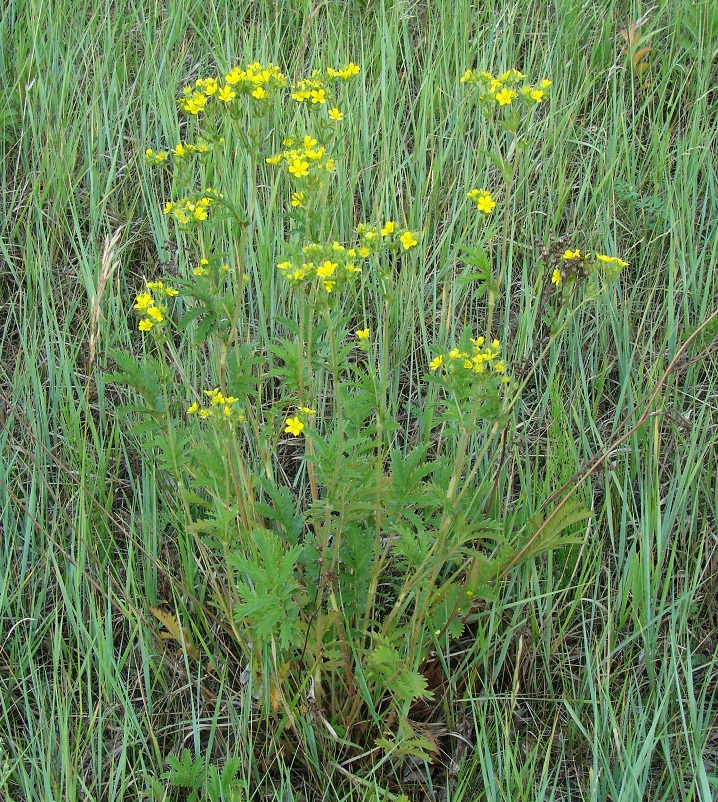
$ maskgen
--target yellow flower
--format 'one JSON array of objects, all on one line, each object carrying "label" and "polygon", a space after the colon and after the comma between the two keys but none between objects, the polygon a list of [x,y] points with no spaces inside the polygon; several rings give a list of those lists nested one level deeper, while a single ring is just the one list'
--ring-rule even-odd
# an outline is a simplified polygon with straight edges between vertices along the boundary
[{"label": "yellow flower", "polygon": [[336,75],[344,80],[348,80],[352,77],[360,72],[359,66],[354,64],[351,61],[346,67],[336,72]]},{"label": "yellow flower", "polygon": [[510,105],[512,100],[516,96],[516,92],[505,87],[501,91],[496,94],[496,99],[500,106],[506,105]]},{"label": "yellow flower", "polygon": [[166,294],[170,297],[174,297],[178,295],[179,295],[179,291],[173,288],[166,288],[165,290]]},{"label": "yellow flower", "polygon": [[152,290],[159,289],[163,289],[163,282],[161,281],[155,281],[151,282],[147,282],[147,288]]},{"label": "yellow flower", "polygon": [[305,150],[312,148],[317,144],[317,140],[306,134],[303,140],[303,146]]},{"label": "yellow flower", "polygon": [[371,252],[369,248],[365,247],[361,247],[358,252],[361,257],[365,258],[369,256]]},{"label": "yellow flower", "polygon": [[321,88],[312,91],[310,95],[313,104],[324,104],[326,101],[326,94],[325,89]]},{"label": "yellow flower", "polygon": [[430,370],[436,370],[442,365],[444,360],[443,355],[439,355],[432,360],[429,364]]},{"label": "yellow flower", "polygon": [[331,280],[327,280],[323,282],[324,289],[329,293],[331,293],[336,285],[336,281]]},{"label": "yellow flower", "polygon": [[268,93],[263,87],[259,86],[251,93],[253,97],[259,100],[267,99]]},{"label": "yellow flower", "polygon": [[306,415],[315,415],[316,411],[313,409],[306,407],[305,407],[299,406],[301,407],[297,407],[297,411],[302,413]]},{"label": "yellow flower", "polygon": [[198,267],[193,270],[193,274],[196,276],[199,276],[203,275],[204,271],[202,267]]},{"label": "yellow flower", "polygon": [[309,173],[309,164],[300,158],[296,158],[289,164],[289,172],[299,178],[307,176]]},{"label": "yellow flower", "polygon": [[554,269],[553,273],[552,274],[551,282],[556,285],[557,285],[561,282],[562,278],[561,272],[557,269]]},{"label": "yellow flower", "polygon": [[291,203],[292,207],[296,207],[305,208],[306,199],[307,199],[306,193],[302,192],[292,193]]},{"label": "yellow flower", "polygon": [[574,252],[568,249],[563,253],[563,258],[568,260],[581,258],[580,250],[577,248]]},{"label": "yellow flower", "polygon": [[151,306],[146,310],[146,314],[150,317],[157,323],[162,322],[164,318],[160,309],[155,306]]},{"label": "yellow flower", "polygon": [[235,92],[230,88],[232,87],[228,85],[220,89],[218,93],[218,99],[226,103],[230,102],[233,99],[237,96]]},{"label": "yellow flower", "polygon": [[545,79],[541,81],[541,88],[546,89],[552,85],[552,81],[548,79]]},{"label": "yellow flower", "polygon": [[530,92],[530,97],[538,103],[542,102],[543,97],[545,93],[544,91],[535,89]]},{"label": "yellow flower", "polygon": [[410,231],[406,231],[400,238],[401,243],[405,251],[419,244],[417,240]]},{"label": "yellow flower", "polygon": [[206,208],[202,205],[198,205],[194,210],[193,214],[197,220],[202,221],[208,217]]},{"label": "yellow flower", "polygon": [[182,143],[178,143],[176,147],[172,149],[172,153],[177,157],[182,158],[186,155],[186,149]]},{"label": "yellow flower", "polygon": [[335,108],[330,109],[328,113],[330,119],[337,121],[341,121],[344,115],[338,108],[334,107]]},{"label": "yellow flower", "polygon": [[505,365],[503,361],[497,361],[494,366],[495,371],[499,373],[501,373],[505,371]]},{"label": "yellow flower", "polygon": [[620,267],[625,267],[629,264],[617,257],[610,257],[606,255],[602,254],[596,253],[596,259],[602,262]]},{"label": "yellow flower", "polygon": [[136,302],[134,308],[142,311],[146,311],[150,307],[154,306],[154,301],[151,296],[147,293],[139,293],[136,298]]},{"label": "yellow flower", "polygon": [[396,227],[396,223],[392,221],[387,221],[383,227],[382,226],[381,232],[382,236],[386,236],[390,235],[394,233]]},{"label": "yellow flower", "polygon": [[449,353],[449,358],[453,360],[453,359],[457,359],[460,355],[460,352],[458,348],[453,348]]},{"label": "yellow flower", "polygon": [[286,422],[286,427],[284,430],[285,433],[289,433],[295,436],[298,436],[304,428],[304,423],[297,417],[289,418]]},{"label": "yellow flower", "polygon": [[328,278],[333,275],[338,265],[337,263],[334,263],[328,260],[326,260],[317,270],[317,274],[320,278],[324,279]]},{"label": "yellow flower", "polygon": [[328,172],[329,171],[333,171],[335,167],[335,163],[333,159],[328,159],[325,166]]},{"label": "yellow flower", "polygon": [[496,205],[496,202],[492,198],[489,192],[481,190],[477,199],[476,200],[478,210],[486,214],[490,214]]},{"label": "yellow flower", "polygon": [[288,261],[287,261],[282,262],[277,264],[277,269],[282,270],[287,270],[291,268],[292,267],[292,263]]},{"label": "yellow flower", "polygon": [[286,137],[288,138],[283,139],[281,143],[283,147],[290,147],[294,144],[294,140],[292,138]]},{"label": "yellow flower", "polygon": [[244,78],[245,74],[236,67],[232,71],[225,75],[225,80],[229,85],[234,85]]},{"label": "yellow flower", "polygon": [[203,91],[205,95],[210,96],[214,94],[217,90],[218,87],[216,79],[208,78],[203,80],[201,79],[196,82],[197,87]]},{"label": "yellow flower", "polygon": [[138,327],[140,331],[148,331],[153,327],[153,323],[150,320],[144,319],[139,322]]},{"label": "yellow flower", "polygon": [[172,211],[173,207],[173,203],[169,201],[168,201],[165,206],[163,210],[163,214],[168,214]]},{"label": "yellow flower", "polygon": [[360,329],[355,332],[356,336],[360,341],[364,341],[369,339],[370,334],[370,330],[367,328],[363,329]]},{"label": "yellow flower", "polygon": [[192,414],[196,413],[199,409],[199,404],[195,401],[187,410],[187,414]]}]

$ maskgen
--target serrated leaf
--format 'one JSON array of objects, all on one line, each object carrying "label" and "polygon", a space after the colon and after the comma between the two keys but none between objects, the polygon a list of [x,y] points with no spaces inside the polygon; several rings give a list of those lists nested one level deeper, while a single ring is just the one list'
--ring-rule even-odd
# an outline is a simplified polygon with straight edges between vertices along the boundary
[{"label": "serrated leaf", "polygon": [[168,631],[159,633],[159,637],[164,640],[173,640],[179,644],[187,653],[192,659],[199,659],[199,652],[192,644],[187,631],[181,624],[177,616],[150,605],[149,610],[165,628]]}]

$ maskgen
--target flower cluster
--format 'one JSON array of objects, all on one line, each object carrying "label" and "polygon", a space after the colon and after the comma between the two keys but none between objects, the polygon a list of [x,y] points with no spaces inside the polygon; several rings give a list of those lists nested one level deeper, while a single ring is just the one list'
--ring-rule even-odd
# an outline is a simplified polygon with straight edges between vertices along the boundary
[{"label": "flower cluster", "polygon": [[496,205],[496,203],[489,192],[483,189],[472,189],[467,195],[467,197],[475,202],[478,210],[486,214],[490,214]]},{"label": "flower cluster", "polygon": [[571,286],[587,278],[599,264],[603,267],[607,279],[613,280],[628,263],[617,257],[612,257],[604,254],[583,252],[571,244],[568,237],[561,237],[550,246],[540,245],[540,253],[542,261],[550,273],[550,281],[554,291],[566,286]]},{"label": "flower cluster", "polygon": [[221,259],[215,257],[211,260],[206,258],[201,258],[197,267],[193,269],[193,274],[198,277],[202,277],[209,280],[210,282],[217,283],[226,278],[230,271],[229,265],[221,261]]},{"label": "flower cluster", "polygon": [[315,191],[321,184],[323,176],[335,169],[335,162],[327,152],[325,146],[318,146],[317,140],[307,134],[300,143],[296,143],[292,138],[287,138],[282,143],[287,149],[266,159],[267,163],[274,165],[283,165],[292,180],[298,182],[302,189],[293,195],[293,205],[305,207],[307,196],[304,190]]},{"label": "flower cluster", "polygon": [[344,67],[339,69],[329,68],[325,71],[314,71],[310,78],[301,80],[292,87],[291,98],[299,103],[306,103],[310,108],[315,109],[326,107],[329,111],[329,118],[336,121],[342,120],[343,114],[336,107],[336,93],[334,87],[334,81],[338,79],[344,81],[348,81],[360,72],[360,67],[351,62]]},{"label": "flower cluster", "polygon": [[537,85],[531,85],[525,81],[526,75],[513,68],[496,77],[487,72],[467,70],[461,79],[461,83],[466,83],[474,85],[478,88],[480,102],[485,111],[492,113],[497,108],[505,107],[511,108],[514,100],[530,108],[542,102],[552,81],[545,79]]},{"label": "flower cluster", "polygon": [[147,148],[144,155],[145,161],[148,165],[156,167],[158,166],[162,166],[166,163],[168,155],[166,151],[161,151],[157,152],[150,148]]},{"label": "flower cluster", "polygon": [[478,337],[469,339],[471,345],[470,349],[465,351],[455,347],[447,353],[440,353],[428,365],[433,372],[441,369],[450,376],[462,378],[478,374],[488,374],[499,375],[502,382],[508,382],[505,362],[500,358],[501,349],[499,341],[495,340],[489,345],[485,345],[485,337]]},{"label": "flower cluster", "polygon": [[270,98],[277,90],[286,86],[287,82],[283,73],[272,63],[265,65],[256,62],[248,65],[244,70],[236,67],[224,76],[224,80],[212,77],[198,79],[193,86],[188,86],[184,88],[178,102],[183,111],[192,116],[197,116],[211,108],[220,105],[229,106],[241,95],[249,96],[261,103]]},{"label": "flower cluster", "polygon": [[168,201],[164,208],[164,214],[171,215],[179,224],[181,228],[188,229],[198,225],[208,218],[212,209],[223,196],[211,188],[207,188],[202,194],[195,194],[189,195],[175,202]]},{"label": "flower cluster", "polygon": [[186,411],[188,415],[198,414],[202,419],[206,419],[216,416],[221,416],[222,419],[232,421],[239,423],[244,423],[246,419],[244,411],[241,407],[237,406],[239,400],[231,395],[225,397],[217,387],[203,392],[209,399],[207,406],[202,406],[196,401],[189,406]]},{"label": "flower cluster", "polygon": [[136,297],[134,307],[133,307],[140,318],[138,326],[139,330],[145,332],[150,331],[154,327],[164,322],[166,314],[166,307],[155,300],[152,293],[154,292],[161,293],[166,296],[173,297],[179,294],[176,289],[169,287],[165,287],[162,281],[147,282],[148,292],[139,293]]},{"label": "flower cluster", "polygon": [[215,144],[223,144],[224,138],[218,138],[216,142],[205,141],[200,139],[196,144],[186,142],[181,142],[171,149],[171,153],[177,159],[185,159],[197,154],[201,156],[209,154]]},{"label": "flower cluster", "polygon": [[362,257],[356,248],[347,249],[336,241],[329,245],[323,245],[311,243],[303,247],[303,260],[286,260],[278,263],[277,268],[288,282],[296,285],[318,281],[319,285],[328,293],[340,292],[344,285],[363,271],[356,264]]},{"label": "flower cluster", "polygon": [[291,434],[298,437],[305,427],[304,420],[316,414],[315,410],[301,406],[297,408],[297,414],[293,417],[288,418],[285,423],[284,433]]},{"label": "flower cluster", "polygon": [[394,221],[388,220],[381,226],[374,226],[366,224],[358,225],[356,231],[360,238],[358,252],[360,256],[367,257],[374,253],[382,251],[401,248],[402,251],[407,251],[419,244],[416,235],[408,229],[398,228]]}]

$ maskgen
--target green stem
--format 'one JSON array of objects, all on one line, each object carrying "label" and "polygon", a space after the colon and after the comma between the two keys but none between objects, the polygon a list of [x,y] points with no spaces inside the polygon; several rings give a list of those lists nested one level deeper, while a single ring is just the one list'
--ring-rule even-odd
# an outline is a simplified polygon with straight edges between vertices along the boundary
[{"label": "green stem", "polygon": [[485,336],[488,343],[491,341],[491,332],[496,301],[500,293],[507,268],[509,231],[512,211],[512,190],[516,169],[516,161],[514,161],[507,179],[504,206],[501,252],[499,272],[495,285],[488,287],[488,306],[486,332]]}]

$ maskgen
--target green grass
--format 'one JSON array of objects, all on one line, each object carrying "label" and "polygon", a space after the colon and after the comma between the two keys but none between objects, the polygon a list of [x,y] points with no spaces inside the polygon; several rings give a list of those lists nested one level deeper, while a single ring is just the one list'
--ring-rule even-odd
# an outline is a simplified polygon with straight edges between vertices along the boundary
[{"label": "green grass", "polygon": [[[455,734],[444,739],[457,773],[418,771],[404,793],[449,800],[709,800],[718,797],[716,617],[718,489],[718,363],[715,342],[705,337],[691,345],[646,409],[647,400],[690,332],[718,309],[717,27],[713,3],[661,0],[641,28],[652,49],[649,71],[638,79],[622,49],[621,32],[646,9],[620,0],[528,2],[325,2],[171,3],[9,0],[0,20],[0,182],[0,392],[9,407],[0,440],[0,799],[16,800],[139,800],[150,777],[161,778],[169,755],[186,749],[215,763],[238,755],[249,799],[387,800],[382,772],[291,755],[269,739],[240,677],[241,665],[223,639],[203,642],[219,669],[165,652],[149,607],[165,600],[188,611],[193,605],[178,583],[192,571],[193,554],[177,552],[171,486],[128,433],[118,390],[106,381],[112,349],[139,350],[130,307],[144,279],[161,275],[171,235],[161,211],[168,189],[141,162],[144,148],[172,145],[181,134],[174,94],[189,80],[248,59],[272,60],[295,79],[320,66],[354,60],[364,71],[346,93],[348,144],[331,221],[340,240],[362,219],[393,218],[423,233],[420,272],[402,272],[390,313],[390,347],[406,366],[390,387],[392,412],[422,387],[431,343],[449,341],[466,326],[481,327],[486,302],[455,281],[477,230],[466,190],[497,182],[481,152],[487,143],[483,123],[458,80],[467,67],[520,70],[554,80],[551,99],[534,130],[510,231],[511,268],[496,323],[516,363],[531,353],[535,243],[551,230],[631,261],[606,302],[583,312],[539,371],[518,408],[499,489],[507,515],[519,492],[535,508],[573,476],[578,466],[608,449],[648,411],[648,417],[586,482],[583,493],[595,513],[582,544],[522,567],[502,588],[503,607],[485,623],[482,646],[469,654],[436,722]],[[269,206],[248,266],[252,291],[248,314],[265,344],[282,334],[276,321],[287,299],[272,266],[285,232],[275,206]],[[100,280],[105,241],[119,231],[112,274],[102,296],[96,357],[90,365],[90,308]],[[203,366],[188,361],[189,378],[199,377]],[[195,627],[191,637],[201,643],[210,633]],[[268,171],[258,196],[273,191]]]}]

